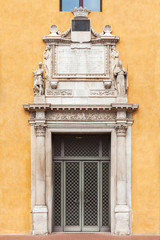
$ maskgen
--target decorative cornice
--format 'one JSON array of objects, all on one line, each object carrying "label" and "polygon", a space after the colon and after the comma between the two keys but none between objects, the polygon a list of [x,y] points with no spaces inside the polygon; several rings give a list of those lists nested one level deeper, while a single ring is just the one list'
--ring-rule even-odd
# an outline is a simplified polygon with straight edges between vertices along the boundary
[{"label": "decorative cornice", "polygon": [[98,110],[111,111],[120,111],[122,110],[128,112],[132,112],[137,110],[138,109],[138,105],[137,104],[127,103],[126,104],[124,103],[120,104],[116,103],[108,105],[73,105],[62,105],[46,104],[42,104],[36,103],[38,104],[32,103],[28,103],[30,104],[25,104],[23,105],[25,110],[30,112],[39,111],[45,111],[62,110],[69,110],[67,111],[74,110],[93,110],[100,111]]},{"label": "decorative cornice", "polygon": [[46,127],[43,125],[37,125],[39,126],[35,126],[36,137],[45,137]]},{"label": "decorative cornice", "polygon": [[39,103],[41,104],[36,103],[38,104],[32,103],[28,103],[30,104],[25,104],[23,105],[24,109],[25,110],[30,112],[37,111],[43,111],[50,110],[50,108],[51,104],[44,104],[46,103],[43,104]]},{"label": "decorative cornice", "polygon": [[132,112],[137,110],[139,106],[138,104],[126,103],[115,103],[111,104],[112,106],[112,110],[117,110],[115,111],[122,110],[126,110],[128,112]]},{"label": "decorative cornice", "polygon": [[126,136],[127,128],[128,128],[127,124],[118,124],[115,126],[116,132],[118,137],[125,137]]}]

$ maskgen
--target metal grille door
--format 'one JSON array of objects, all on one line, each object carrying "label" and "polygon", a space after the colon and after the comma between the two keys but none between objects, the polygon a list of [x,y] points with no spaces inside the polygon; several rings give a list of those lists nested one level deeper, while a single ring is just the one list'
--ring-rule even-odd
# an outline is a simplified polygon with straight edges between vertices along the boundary
[{"label": "metal grille door", "polygon": [[65,178],[65,190],[64,188],[65,196],[64,195],[65,203],[64,201],[65,206],[64,210],[65,216],[65,221],[64,226],[65,226],[64,230],[67,231],[79,231],[81,230],[80,221],[80,178],[80,163],[78,162],[65,162],[65,172],[64,170]]},{"label": "metal grille door", "polygon": [[82,198],[84,208],[83,209],[83,223],[82,230],[85,231],[99,231],[99,166],[98,162],[84,162],[83,165],[83,200]]},{"label": "metal grille door", "polygon": [[105,213],[109,213],[110,211],[110,201],[109,203],[110,193],[109,185],[110,177],[110,164],[107,162],[102,162],[102,194],[101,192],[102,196],[102,227],[107,228],[107,226],[109,231],[110,219],[110,215]]},{"label": "metal grille door", "polygon": [[54,208],[55,212],[53,220],[54,220],[54,226],[61,226],[62,224],[62,219],[61,215],[62,211],[61,207],[62,203],[61,205],[62,200],[61,187],[62,187],[61,180],[61,163],[59,162],[55,162],[53,166],[54,168],[54,172],[53,177],[54,175],[54,194],[53,192],[54,200]]},{"label": "metal grille door", "polygon": [[109,231],[110,225],[110,135],[100,135],[54,135],[53,142],[53,231],[105,231]]}]

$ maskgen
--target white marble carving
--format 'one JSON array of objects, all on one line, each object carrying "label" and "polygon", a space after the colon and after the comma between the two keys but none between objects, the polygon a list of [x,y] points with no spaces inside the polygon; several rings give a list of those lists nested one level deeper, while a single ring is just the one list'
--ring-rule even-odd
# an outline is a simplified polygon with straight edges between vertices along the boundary
[{"label": "white marble carving", "polygon": [[[45,127],[42,125],[43,126],[39,125],[37,126],[35,126],[36,134],[37,137],[45,137]],[[42,115],[42,113],[39,117],[39,119],[41,115],[43,117],[44,119],[44,113],[43,116]]]},{"label": "white marble carving", "polygon": [[[36,119],[45,119],[45,112],[43,111],[36,111]],[[42,128],[43,130],[43,127]]]},{"label": "white marble carving", "polygon": [[116,118],[116,113],[112,113],[98,112],[88,112],[90,111],[84,112],[76,112],[73,111],[69,112],[58,112],[48,113],[47,117],[49,120],[62,121],[102,121],[115,120]]},{"label": "white marble carving", "polygon": [[54,24],[50,26],[50,30],[51,34],[48,36],[59,37],[59,34],[57,25]]},{"label": "white marble carving", "polygon": [[59,31],[59,35],[60,33],[63,38],[66,37],[67,37],[67,36],[71,31],[71,27],[69,27],[65,32],[61,33]]},{"label": "white marble carving", "polygon": [[34,87],[33,85],[34,90],[34,94],[35,96],[39,96],[44,94],[44,70],[42,68],[42,64],[40,61],[39,66],[40,67],[35,70],[37,71],[33,71],[34,83]]},{"label": "white marble carving", "polygon": [[112,80],[110,79],[106,80],[103,81],[104,86],[106,89],[110,89],[112,85]]},{"label": "white marble carving", "polygon": [[46,91],[46,95],[59,96],[72,96],[72,90],[63,89],[65,90],[61,89],[57,90],[47,89]]},{"label": "white marble carving", "polygon": [[97,32],[91,27],[91,32],[93,35],[93,36],[97,38],[97,37],[100,38],[101,36],[101,34]]},{"label": "white marble carving", "polygon": [[106,26],[105,24],[104,31],[104,35],[102,36],[110,36],[112,31],[112,26],[107,24]]},{"label": "white marble carving", "polygon": [[[122,121],[121,119],[122,123],[119,123],[115,126],[117,134],[117,187],[116,192],[117,190],[117,195],[115,211],[115,221],[116,219],[115,233],[119,235],[129,234],[130,232],[130,212],[129,207],[127,201],[127,170],[126,172],[127,167],[126,152],[125,154],[126,144],[126,136],[128,127],[126,123],[123,123],[123,119]],[[118,112],[117,115],[119,115]]]},{"label": "white marble carving", "polygon": [[32,220],[33,226],[32,233],[36,235],[37,234],[47,234],[48,232],[47,216],[48,210],[46,204],[45,191],[46,193],[45,178],[45,168],[46,164],[45,159],[45,137],[46,129],[43,123],[42,125],[37,125],[35,126],[36,140],[36,157],[35,162],[36,160],[35,179],[35,204],[32,210]]},{"label": "white marble carving", "polygon": [[79,17],[88,18],[88,15],[91,11],[86,8],[78,7],[80,8],[75,7],[73,11],[72,9],[71,11],[74,15],[75,18]]},{"label": "white marble carving", "polygon": [[57,46],[56,49],[56,74],[104,74],[105,72],[105,57],[104,59],[105,53],[105,47],[103,46],[94,46],[93,45],[91,49],[71,49],[70,46],[65,46],[61,45],[63,46]]},{"label": "white marble carving", "polygon": [[111,46],[111,73],[113,71],[114,67],[118,64],[119,58],[119,52],[116,50],[116,46],[112,45],[114,46]]},{"label": "white marble carving", "polygon": [[[52,134],[56,133],[81,133],[85,134],[99,133],[111,133],[111,214],[111,226],[110,231],[118,235],[126,235],[131,233],[131,147],[131,138],[132,112],[138,109],[138,105],[128,103],[127,97],[128,77],[128,73],[122,66],[116,46],[119,37],[111,34],[112,28],[109,24],[105,25],[103,33],[98,33],[92,28],[88,31],[89,37],[87,41],[83,42],[81,37],[76,38],[76,42],[73,42],[72,29],[72,25],[63,33],[59,31],[57,26],[54,23],[50,28],[51,34],[42,38],[46,44],[46,48],[43,55],[43,61],[44,71],[40,62],[38,69],[33,72],[34,80],[34,103],[24,104],[24,109],[30,112],[31,116],[30,120],[31,130],[31,184],[32,234],[43,234],[52,233],[53,213],[53,200],[52,143]],[[89,11],[80,7],[73,10],[74,20],[87,19]],[[44,86],[44,76],[45,75],[46,83]]]},{"label": "white marble carving", "polygon": [[113,90],[90,90],[90,95],[93,96],[115,96],[116,94],[117,93]]},{"label": "white marble carving", "polygon": [[116,78],[116,82],[118,94],[120,96],[122,96],[126,94],[126,79],[127,73],[124,68],[123,69],[122,63],[120,60],[117,65],[115,67],[114,71],[114,75]]},{"label": "white marble carving", "polygon": [[52,89],[56,89],[58,85],[58,81],[50,81],[50,85]]},{"label": "white marble carving", "polygon": [[51,46],[48,45],[48,47],[47,45],[43,55],[43,64],[45,71],[45,79],[48,80],[50,79],[51,75]]},{"label": "white marble carving", "polygon": [[32,234],[37,235],[43,235],[48,234],[47,218],[47,214],[48,212],[47,207],[42,205],[43,206],[38,205],[37,207],[36,205],[32,211],[32,219],[33,225]]},{"label": "white marble carving", "polygon": [[88,49],[86,48],[91,49],[92,45],[89,43],[72,43],[71,45],[71,49]]},{"label": "white marble carving", "polygon": [[110,60],[110,73],[112,80],[112,85],[116,90],[116,82],[114,74],[114,69],[117,64],[118,64],[119,58],[119,52],[117,50],[115,45],[113,45],[112,47],[111,45]]}]

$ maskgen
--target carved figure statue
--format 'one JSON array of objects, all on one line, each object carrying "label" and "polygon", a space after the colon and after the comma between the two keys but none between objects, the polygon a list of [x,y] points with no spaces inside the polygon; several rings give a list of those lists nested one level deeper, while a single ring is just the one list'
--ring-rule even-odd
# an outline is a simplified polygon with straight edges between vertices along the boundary
[{"label": "carved figure statue", "polygon": [[50,51],[51,47],[50,46],[46,46],[46,48],[43,55],[44,59],[47,60],[50,56]]},{"label": "carved figure statue", "polygon": [[112,77],[112,84],[113,88],[116,88],[116,84],[114,74],[113,72],[115,67],[118,63],[119,59],[119,53],[116,49],[116,46],[112,46],[111,49],[111,55],[110,53],[111,58],[111,62],[110,69]]},{"label": "carved figure statue", "polygon": [[44,95],[44,70],[42,68],[42,62],[39,63],[39,68],[36,69],[36,71],[33,71],[34,83],[33,90],[34,88],[34,95],[37,96]]},{"label": "carved figure statue", "polygon": [[116,83],[117,87],[118,95],[122,96],[126,94],[126,79],[127,73],[124,68],[123,69],[122,62],[120,61],[118,61],[118,63],[115,67],[114,72],[113,70],[114,75],[116,78]]},{"label": "carved figure statue", "polygon": [[49,80],[51,63],[51,58],[50,60],[51,56],[51,47],[50,46],[46,46],[46,48],[43,55],[44,61],[42,62],[44,62],[43,66],[44,64],[45,74],[45,79],[48,80]]},{"label": "carved figure statue", "polygon": [[114,47],[113,45],[111,48],[111,56],[114,60],[114,62],[115,60],[117,64],[118,63],[119,53],[116,49],[115,45]]}]

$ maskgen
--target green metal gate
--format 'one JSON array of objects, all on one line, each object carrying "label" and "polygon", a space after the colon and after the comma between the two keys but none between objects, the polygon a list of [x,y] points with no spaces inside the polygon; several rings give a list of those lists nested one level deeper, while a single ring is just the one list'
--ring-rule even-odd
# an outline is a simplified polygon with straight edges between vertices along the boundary
[{"label": "green metal gate", "polygon": [[58,134],[53,136],[53,209],[53,231],[70,231],[83,232],[90,231],[94,232],[103,231],[110,231],[110,135],[62,135]]}]

